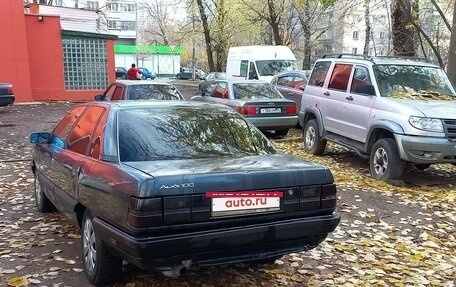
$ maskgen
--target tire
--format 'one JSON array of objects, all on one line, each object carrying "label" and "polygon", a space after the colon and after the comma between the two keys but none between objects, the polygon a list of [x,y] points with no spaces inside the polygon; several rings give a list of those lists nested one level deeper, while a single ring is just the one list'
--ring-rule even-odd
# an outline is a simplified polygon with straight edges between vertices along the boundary
[{"label": "tire", "polygon": [[390,138],[383,138],[376,141],[371,151],[370,158],[370,169],[372,177],[379,180],[400,179],[404,173],[404,169],[405,165],[403,160],[399,156],[398,148],[394,139]]},{"label": "tire", "polygon": [[120,278],[122,267],[122,259],[112,254],[108,249],[95,230],[93,223],[93,219],[89,211],[86,210],[83,217],[82,226],[82,256],[85,273],[90,282],[96,285],[102,285],[116,283]]},{"label": "tire", "polygon": [[324,152],[327,142],[326,140],[321,138],[316,120],[312,119],[307,122],[303,131],[303,138],[304,146],[305,150],[315,155],[320,155]]},{"label": "tire", "polygon": [[50,212],[56,209],[55,208],[55,207],[45,194],[44,191],[43,187],[39,180],[37,172],[35,172],[34,180],[35,182],[35,199],[37,210],[41,212]]},{"label": "tire", "polygon": [[282,136],[283,137],[287,135],[289,130],[290,129],[278,129],[280,130],[275,130],[275,134],[278,136]]},{"label": "tire", "polygon": [[181,79],[181,77],[178,73],[176,77],[177,79]]}]

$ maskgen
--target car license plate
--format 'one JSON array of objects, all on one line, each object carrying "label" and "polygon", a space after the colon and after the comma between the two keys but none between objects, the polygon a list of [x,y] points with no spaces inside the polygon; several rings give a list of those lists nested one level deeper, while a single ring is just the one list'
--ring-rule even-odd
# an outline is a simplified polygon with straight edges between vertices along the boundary
[{"label": "car license plate", "polygon": [[267,212],[280,210],[280,197],[283,197],[282,192],[213,192],[211,193],[207,193],[206,197],[211,197],[212,205],[212,216],[225,216],[256,213]]},{"label": "car license plate", "polygon": [[277,108],[262,108],[260,109],[260,113],[281,113],[282,111],[283,110],[279,107],[275,107]]}]

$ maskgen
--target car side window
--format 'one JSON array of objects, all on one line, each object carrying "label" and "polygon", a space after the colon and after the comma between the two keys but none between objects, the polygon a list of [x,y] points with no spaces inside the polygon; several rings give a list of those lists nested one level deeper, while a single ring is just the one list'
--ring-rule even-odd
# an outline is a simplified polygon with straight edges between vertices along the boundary
[{"label": "car side window", "polygon": [[92,142],[92,135],[94,134],[94,130],[101,116],[106,109],[102,107],[89,107],[85,113],[79,119],[69,137],[68,144],[68,150],[85,155],[87,155],[88,149]]},{"label": "car side window", "polygon": [[293,76],[283,76],[279,77],[277,81],[277,85],[281,86],[290,87],[290,83],[291,85],[293,81]]},{"label": "car side window", "polygon": [[362,86],[369,85],[371,85],[371,81],[369,75],[369,73],[367,67],[363,66],[356,66],[353,75],[351,85],[350,92],[355,93],[362,93]]},{"label": "car side window", "polygon": [[102,152],[102,148],[103,140],[102,135],[105,125],[108,112],[104,111],[103,111],[101,116],[100,117],[93,134],[92,136],[92,140],[89,153],[89,156],[93,158],[98,159],[100,158],[100,153]]},{"label": "car side window", "polygon": [[86,107],[84,106],[80,106],[82,107],[77,107],[70,111],[57,125],[54,129],[53,132],[54,137],[51,143],[59,147],[60,148],[64,148],[65,143],[70,132],[75,122],[79,119],[81,115],[84,111]]},{"label": "car side window", "polygon": [[307,84],[307,78],[303,75],[295,75],[295,76],[292,83],[293,83],[292,86],[294,89],[299,89],[304,90],[304,88]]},{"label": "car side window", "polygon": [[328,88],[342,91],[346,91],[348,86],[348,82],[350,78],[351,73],[353,66],[349,64],[336,64],[334,67],[329,83]]},{"label": "car side window", "polygon": [[106,100],[111,100],[115,91],[116,87],[115,85],[111,85],[105,93],[104,95]]},{"label": "car side window", "polygon": [[309,80],[309,85],[322,87],[324,83],[326,77],[331,64],[331,62],[329,61],[322,61],[316,63]]},{"label": "car side window", "polygon": [[117,86],[111,99],[112,100],[121,100],[124,98],[122,97],[124,88],[120,86]]},{"label": "car side window", "polygon": [[243,77],[247,77],[248,69],[248,65],[249,61],[247,60],[242,60],[240,66],[240,76]]},{"label": "car side window", "polygon": [[228,90],[227,83],[223,82],[222,82],[217,85],[212,94],[212,97],[221,98],[228,98]]}]

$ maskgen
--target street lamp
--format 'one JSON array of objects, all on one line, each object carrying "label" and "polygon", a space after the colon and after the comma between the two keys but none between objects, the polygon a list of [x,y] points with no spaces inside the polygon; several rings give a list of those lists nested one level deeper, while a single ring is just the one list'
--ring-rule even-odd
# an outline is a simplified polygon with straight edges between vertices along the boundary
[{"label": "street lamp", "polygon": [[135,60],[137,67],[139,66],[138,55],[138,43],[139,45],[138,37],[139,33],[138,32],[138,5],[137,0],[135,0],[135,54],[136,60]]},{"label": "street lamp", "polygon": [[161,77],[160,76],[160,69],[159,71],[160,63],[159,52],[159,48],[156,49],[157,55],[157,78]]},{"label": "street lamp", "polygon": [[173,77],[175,77],[175,48],[176,50],[177,46],[173,45],[168,46],[170,47],[172,59],[172,65]]}]

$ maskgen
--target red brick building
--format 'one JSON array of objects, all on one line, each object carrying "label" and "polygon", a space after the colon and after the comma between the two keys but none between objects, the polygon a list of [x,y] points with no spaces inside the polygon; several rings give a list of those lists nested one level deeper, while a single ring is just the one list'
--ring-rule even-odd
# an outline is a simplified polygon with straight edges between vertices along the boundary
[{"label": "red brick building", "polygon": [[92,100],[96,94],[101,93],[111,81],[115,81],[114,54],[114,44],[115,36],[103,34],[66,30],[62,29],[60,16],[40,14],[39,5],[33,4],[28,9],[28,13],[25,13],[22,1],[0,1],[0,34],[2,38],[0,45],[0,82],[7,82],[12,83],[17,102],[22,102],[52,100]]}]

